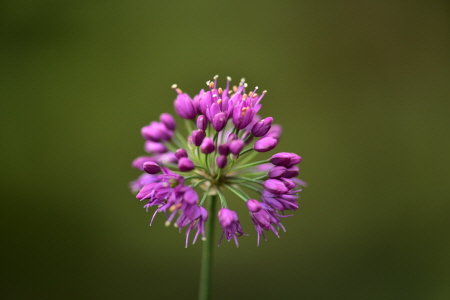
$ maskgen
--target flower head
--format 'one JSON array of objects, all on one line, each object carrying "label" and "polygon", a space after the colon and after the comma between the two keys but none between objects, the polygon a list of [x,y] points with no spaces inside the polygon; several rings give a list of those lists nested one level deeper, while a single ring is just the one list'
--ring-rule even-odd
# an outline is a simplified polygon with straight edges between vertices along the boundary
[{"label": "flower head", "polygon": [[[217,87],[217,75],[213,81],[207,81],[207,87],[192,98],[175,85],[171,86],[177,93],[174,105],[176,114],[184,120],[187,131],[185,135],[180,132],[173,116],[167,113],[160,114],[159,121],[154,121],[142,128],[141,133],[145,141],[144,149],[149,155],[137,157],[131,165],[143,172],[141,176],[130,184],[131,189],[137,193],[136,198],[145,202],[144,209],[156,208],[150,225],[158,212],[163,212],[166,217],[166,225],[174,224],[180,231],[185,227],[187,247],[191,231],[195,231],[193,242],[200,236],[205,239],[205,224],[212,214],[203,207],[208,201],[220,202],[221,206],[218,213],[218,220],[223,232],[219,244],[224,237],[229,241],[233,239],[238,246],[238,237],[245,235],[236,212],[227,207],[235,204],[235,199],[226,199],[223,192],[226,188],[239,199],[245,201],[253,224],[256,230],[258,246],[261,236],[265,239],[264,231],[271,231],[279,238],[278,230],[284,228],[280,221],[280,217],[286,217],[284,211],[298,209],[298,201],[299,186],[305,186],[304,182],[296,178],[299,173],[298,165],[302,158],[294,153],[282,152],[274,154],[270,159],[252,162],[253,158],[260,152],[267,152],[272,150],[278,145],[282,131],[280,125],[273,124],[273,117],[261,118],[258,114],[262,106],[261,101],[267,92],[257,93],[258,87],[249,92],[243,78],[237,86],[230,87],[231,78],[227,78],[226,88]],[[260,194],[260,201],[249,198],[248,191]]]}]

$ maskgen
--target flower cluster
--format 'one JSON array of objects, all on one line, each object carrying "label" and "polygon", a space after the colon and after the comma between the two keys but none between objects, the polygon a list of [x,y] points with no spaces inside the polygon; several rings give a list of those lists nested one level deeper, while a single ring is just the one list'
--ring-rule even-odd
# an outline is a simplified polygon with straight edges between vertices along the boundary
[{"label": "flower cluster", "polygon": [[[225,89],[217,88],[217,75],[213,81],[207,81],[207,90],[202,90],[192,99],[173,84],[172,88],[178,93],[174,103],[175,113],[185,121],[184,127],[189,135],[186,139],[178,129],[175,119],[168,113],[161,114],[159,122],[154,121],[142,128],[141,133],[145,141],[144,149],[149,155],[136,158],[131,165],[144,172],[139,178],[130,184],[132,191],[138,192],[136,198],[142,201],[146,201],[145,208],[155,206],[156,210],[150,225],[158,212],[165,212],[167,226],[173,222],[180,230],[186,226],[186,246],[188,245],[190,232],[195,231],[194,244],[200,234],[205,239],[205,225],[209,212],[202,206],[208,201],[220,200],[221,206],[218,213],[218,220],[223,232],[220,243],[224,236],[229,242],[232,238],[238,246],[238,236],[245,235],[236,212],[228,208],[228,203],[223,193],[226,188],[246,203],[250,217],[258,234],[258,246],[261,236],[265,239],[264,231],[272,231],[279,237],[278,229],[285,230],[280,220],[286,210],[296,210],[298,206],[298,192],[305,183],[296,177],[299,173],[298,165],[301,161],[301,157],[293,153],[282,152],[274,154],[270,159],[252,162],[253,158],[260,152],[268,152],[277,146],[282,130],[280,125],[272,124],[273,117],[261,119],[258,114],[261,107],[261,101],[267,92],[257,93],[258,87],[247,93],[247,85],[243,78],[238,86],[229,87],[231,79],[228,77]],[[246,192],[251,191],[260,194],[260,201],[251,198]]]}]

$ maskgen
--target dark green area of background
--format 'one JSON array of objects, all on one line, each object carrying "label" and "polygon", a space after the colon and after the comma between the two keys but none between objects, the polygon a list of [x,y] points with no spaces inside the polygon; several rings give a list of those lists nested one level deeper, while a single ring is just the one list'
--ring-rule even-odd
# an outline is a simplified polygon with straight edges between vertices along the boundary
[{"label": "dark green area of background", "polygon": [[301,208],[283,222],[288,231],[278,239],[268,232],[268,240],[256,248],[256,234],[239,199],[229,199],[229,206],[238,211],[248,237],[240,238],[240,248],[225,242],[215,252],[213,299],[450,299],[450,199],[448,190],[450,153],[450,6],[443,1],[41,1],[1,1],[0,30],[1,163],[2,299],[196,299],[201,243],[184,248],[184,235],[164,226],[164,218],[160,214],[152,227],[147,226],[151,217],[129,191],[127,184],[140,173],[129,166],[135,157],[144,154],[139,129],[166,111],[172,113],[175,94],[169,87],[174,83],[193,96],[217,73],[224,84],[227,75],[236,81],[245,76],[249,85],[268,90],[261,113],[284,125],[284,134],[277,150],[299,153],[303,158],[300,177],[310,184],[301,195]]}]

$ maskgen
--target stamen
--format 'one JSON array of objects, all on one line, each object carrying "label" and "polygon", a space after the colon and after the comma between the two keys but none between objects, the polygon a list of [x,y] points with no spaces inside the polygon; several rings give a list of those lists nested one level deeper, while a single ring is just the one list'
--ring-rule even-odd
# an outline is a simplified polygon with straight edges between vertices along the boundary
[{"label": "stamen", "polygon": [[215,86],[215,83],[214,82],[211,82],[210,81],[209,86],[212,90]]},{"label": "stamen", "polygon": [[229,90],[229,85],[231,81],[231,77],[228,76],[227,79],[226,90]]},{"label": "stamen", "polygon": [[177,84],[174,84],[170,87],[173,89],[178,93],[176,94],[181,94],[182,92],[182,90],[178,88],[177,89]]},{"label": "stamen", "polygon": [[222,101],[222,99],[218,99],[220,100],[217,100],[217,104],[220,104]]},{"label": "stamen", "polygon": [[182,206],[181,203],[178,203],[173,205],[169,208],[170,213],[171,212],[172,212],[176,209],[178,209]]},{"label": "stamen", "polygon": [[233,86],[232,88],[233,92],[235,92],[236,93],[238,89],[237,86]]},{"label": "stamen", "polygon": [[246,100],[248,96],[249,95],[245,94],[244,93],[243,98],[242,100]]},{"label": "stamen", "polygon": [[213,77],[214,81],[214,85],[217,86],[217,79],[219,76],[220,75],[216,75]]},{"label": "stamen", "polygon": [[222,94],[223,93],[223,89],[221,88],[219,88],[218,91],[219,94]]}]

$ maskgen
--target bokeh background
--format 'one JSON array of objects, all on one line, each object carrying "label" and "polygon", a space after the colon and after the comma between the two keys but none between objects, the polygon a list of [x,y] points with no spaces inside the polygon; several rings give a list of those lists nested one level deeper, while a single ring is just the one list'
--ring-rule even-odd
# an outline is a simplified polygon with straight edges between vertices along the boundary
[{"label": "bokeh background", "polygon": [[236,82],[245,76],[249,85],[269,90],[260,115],[272,117],[286,129],[277,149],[302,154],[301,177],[310,184],[302,193],[301,208],[283,222],[288,230],[278,239],[269,232],[267,241],[256,247],[256,234],[240,201],[231,199],[249,236],[240,238],[240,248],[225,242],[215,252],[213,299],[450,299],[450,194],[448,189],[450,158],[450,4],[446,1],[39,1],[2,1],[0,11],[1,163],[2,299],[196,299],[201,242],[184,249],[184,234],[163,225],[162,215],[149,227],[150,215],[128,190],[128,183],[140,174],[129,166],[134,158],[144,153],[139,128],[158,118],[161,111],[173,112],[174,91],[169,87],[174,83],[193,96],[217,73],[223,84],[227,75]]}]

